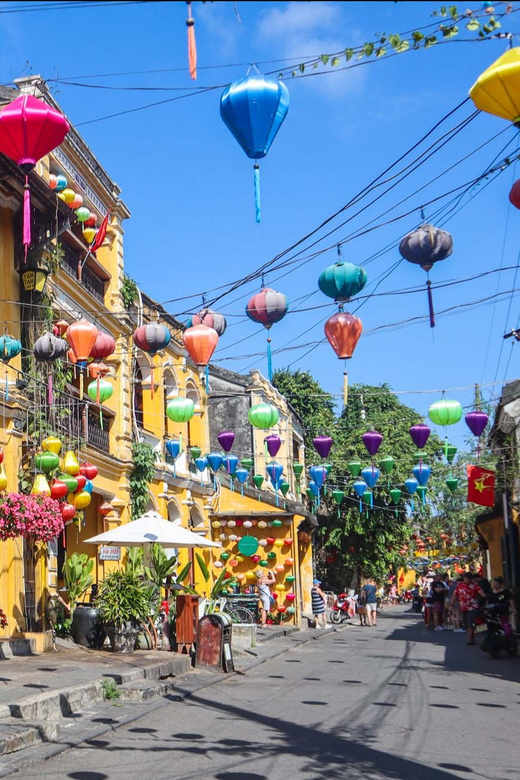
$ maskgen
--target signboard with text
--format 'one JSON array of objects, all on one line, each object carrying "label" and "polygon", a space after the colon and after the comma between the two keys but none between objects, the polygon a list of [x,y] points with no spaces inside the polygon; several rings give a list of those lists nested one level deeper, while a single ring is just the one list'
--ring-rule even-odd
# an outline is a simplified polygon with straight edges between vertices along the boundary
[{"label": "signboard with text", "polygon": [[106,560],[119,561],[121,558],[121,548],[113,546],[102,546],[99,550],[99,560]]}]

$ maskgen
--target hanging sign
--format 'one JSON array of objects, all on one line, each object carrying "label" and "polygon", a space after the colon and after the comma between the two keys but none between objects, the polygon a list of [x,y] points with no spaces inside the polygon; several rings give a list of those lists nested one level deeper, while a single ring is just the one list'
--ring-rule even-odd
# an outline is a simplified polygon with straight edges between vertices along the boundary
[{"label": "hanging sign", "polygon": [[99,550],[99,560],[106,560],[119,561],[121,558],[121,548],[113,546],[102,546]]}]

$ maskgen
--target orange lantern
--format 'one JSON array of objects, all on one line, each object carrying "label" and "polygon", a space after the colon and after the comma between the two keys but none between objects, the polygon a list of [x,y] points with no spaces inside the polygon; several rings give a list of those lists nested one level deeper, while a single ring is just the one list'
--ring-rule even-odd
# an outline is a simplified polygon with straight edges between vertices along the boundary
[{"label": "orange lantern", "polygon": [[[81,320],[71,324],[68,328],[66,335],[67,340],[71,346],[69,353],[72,351],[73,359],[72,363],[78,363],[81,368],[85,367],[91,351],[95,343],[98,333],[98,329],[91,323],[86,320]],[[80,372],[80,398],[83,398],[83,371]]]},{"label": "orange lantern", "polygon": [[188,328],[183,334],[183,343],[188,353],[197,366],[203,366],[207,365],[217,345],[219,338],[217,332],[212,328],[201,324]]},{"label": "orange lantern", "polygon": [[104,517],[105,517],[110,513],[114,511],[113,507],[112,506],[109,502],[105,501],[97,508],[98,513]]},{"label": "orange lantern", "polygon": [[63,338],[68,330],[69,323],[62,319],[59,319],[55,324],[53,328],[55,335]]},{"label": "orange lantern", "polygon": [[339,359],[350,359],[352,356],[363,329],[361,320],[357,317],[349,313],[341,311],[330,316],[325,323],[324,329],[326,337]]}]

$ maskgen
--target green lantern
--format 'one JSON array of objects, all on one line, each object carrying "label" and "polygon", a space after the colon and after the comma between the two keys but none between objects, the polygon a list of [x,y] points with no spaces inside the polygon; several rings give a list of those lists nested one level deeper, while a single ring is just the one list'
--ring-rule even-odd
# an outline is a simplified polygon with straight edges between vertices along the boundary
[{"label": "green lantern", "polygon": [[267,567],[268,565],[268,561],[266,560],[261,560],[259,564],[262,567]]},{"label": "green lantern", "polygon": [[58,455],[50,451],[44,451],[36,454],[35,460],[35,464],[37,469],[46,473],[49,473],[58,467],[60,460]]},{"label": "green lantern", "polygon": [[323,466],[326,470],[327,474],[327,478],[329,476],[331,471],[333,467],[332,464],[328,463],[324,463]]},{"label": "green lantern", "polygon": [[289,583],[293,583],[295,581],[296,577],[293,575],[289,575],[285,577],[285,581]]},{"label": "green lantern", "polygon": [[307,488],[306,491],[307,496],[311,499],[314,497],[311,489],[309,488]]},{"label": "green lantern", "polygon": [[78,484],[78,480],[73,476],[65,473],[58,475],[57,479],[66,484],[68,489],[69,493],[73,493],[77,490]]},{"label": "green lantern", "polygon": [[185,398],[175,398],[168,401],[166,411],[168,418],[172,421],[178,423],[185,423],[192,419],[195,409],[195,404],[191,399]]},{"label": "green lantern", "polygon": [[189,449],[190,453],[191,456],[194,461],[201,456],[202,451],[200,447],[195,446],[191,446]]},{"label": "green lantern", "polygon": [[373,493],[370,491],[366,490],[363,494],[362,496],[362,500],[365,505],[372,507],[373,505]]},{"label": "green lantern", "polygon": [[425,502],[426,504],[426,497],[427,487],[425,486],[418,486],[417,489],[417,493],[420,497],[424,506]]},{"label": "green lantern", "polygon": [[274,426],[278,422],[279,416],[278,410],[273,405],[265,403],[260,403],[251,407],[248,413],[248,418],[251,425],[256,428],[266,430]]},{"label": "green lantern", "polygon": [[413,459],[414,457],[414,463],[419,463],[424,460],[427,459],[428,455],[425,450],[419,450],[414,454]]},{"label": "green lantern", "polygon": [[347,468],[351,476],[355,477],[359,476],[360,472],[361,472],[362,466],[361,462],[357,461],[352,461],[347,464]]},{"label": "green lantern", "polygon": [[271,559],[271,560],[276,558],[277,556],[276,552],[275,551],[271,551],[267,553],[267,558]]},{"label": "green lantern", "polygon": [[345,496],[345,495],[344,491],[340,490],[336,490],[332,491],[332,496],[335,502],[339,505],[341,504]]},{"label": "green lantern", "polygon": [[281,520],[277,519],[276,518],[273,522],[273,527],[281,527],[283,524]]},{"label": "green lantern", "polygon": [[230,553],[228,552],[223,552],[220,557],[221,559],[222,560],[227,561],[230,557]]},{"label": "green lantern", "polygon": [[257,489],[260,489],[263,483],[264,479],[263,475],[255,474],[252,479],[254,484]]},{"label": "green lantern", "polygon": [[434,402],[430,407],[428,413],[429,417],[433,423],[440,426],[444,426],[456,424],[461,420],[463,412],[462,406],[458,401],[445,399]]},{"label": "green lantern", "polygon": [[91,400],[97,403],[103,404],[105,401],[110,399],[113,393],[114,389],[112,385],[107,379],[100,378],[88,384],[87,389],[88,396]]},{"label": "green lantern", "polygon": [[280,490],[285,498],[290,488],[290,483],[286,481],[283,481],[280,486]]},{"label": "green lantern", "polygon": [[382,471],[385,475],[389,475],[392,471],[396,462],[392,456],[386,456],[380,460],[380,466]]},{"label": "green lantern", "polygon": [[394,504],[398,504],[401,499],[402,493],[401,489],[395,488],[389,491],[389,492],[391,499]]},{"label": "green lantern", "polygon": [[451,493],[453,492],[457,489],[459,481],[456,477],[450,477],[446,479],[446,484]]},{"label": "green lantern", "polygon": [[452,464],[454,459],[457,452],[457,447],[446,443],[444,447],[444,454],[449,464]]},{"label": "green lantern", "polygon": [[303,472],[304,468],[303,464],[302,464],[298,462],[294,462],[293,465],[293,471],[297,479],[301,479],[300,478]]},{"label": "green lantern", "polygon": [[249,470],[253,468],[254,464],[254,460],[251,458],[245,458],[241,460],[241,465],[245,468]]}]

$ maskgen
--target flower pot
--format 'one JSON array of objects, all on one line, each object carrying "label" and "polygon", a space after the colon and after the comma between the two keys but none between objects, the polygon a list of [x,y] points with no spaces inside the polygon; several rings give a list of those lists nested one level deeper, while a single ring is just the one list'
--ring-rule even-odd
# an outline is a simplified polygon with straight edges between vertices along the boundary
[{"label": "flower pot", "polygon": [[129,654],[134,652],[137,638],[140,628],[140,624],[136,622],[129,622],[120,627],[113,624],[104,624],[104,628],[109,639],[112,652],[119,653]]},{"label": "flower pot", "polygon": [[89,604],[77,604],[74,610],[72,622],[70,631],[75,643],[82,646],[95,649],[101,649],[105,640],[106,635],[100,622],[98,610]]}]

